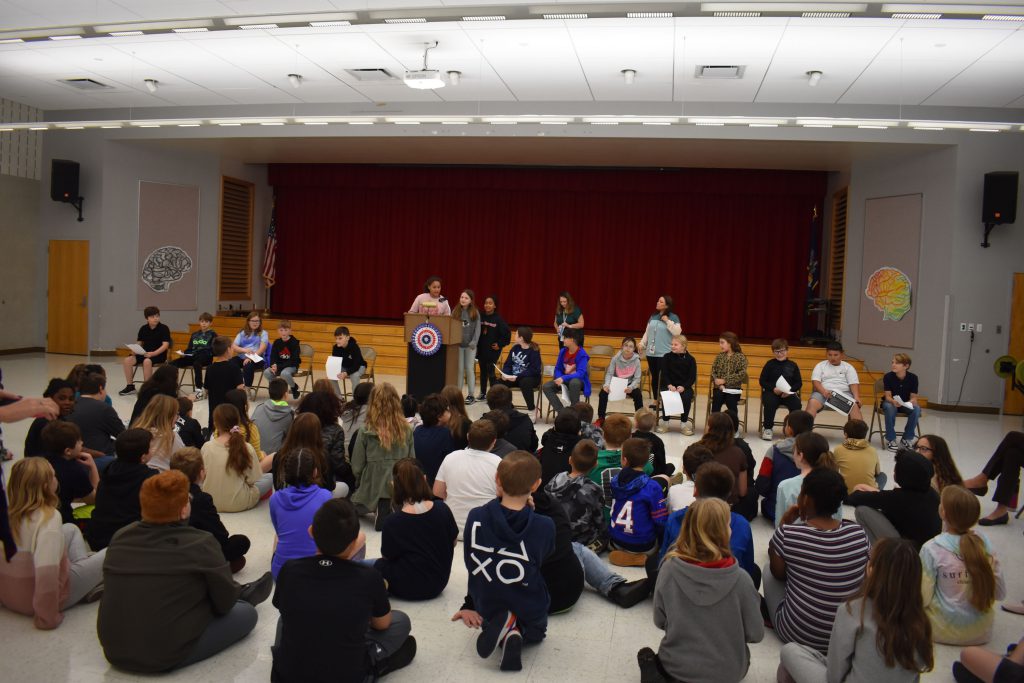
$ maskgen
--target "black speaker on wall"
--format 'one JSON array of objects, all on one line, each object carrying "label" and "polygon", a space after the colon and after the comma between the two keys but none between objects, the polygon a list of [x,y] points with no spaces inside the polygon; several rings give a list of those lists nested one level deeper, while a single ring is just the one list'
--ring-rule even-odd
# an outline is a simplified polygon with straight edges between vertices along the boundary
[{"label": "black speaker on wall", "polygon": [[991,172],[984,175],[983,212],[982,222],[986,224],[1011,224],[1015,222],[1018,190],[1019,176],[1018,172]]},{"label": "black speaker on wall", "polygon": [[75,202],[79,197],[79,178],[80,166],[78,162],[67,160],[53,159],[51,163],[51,197],[52,201]]}]

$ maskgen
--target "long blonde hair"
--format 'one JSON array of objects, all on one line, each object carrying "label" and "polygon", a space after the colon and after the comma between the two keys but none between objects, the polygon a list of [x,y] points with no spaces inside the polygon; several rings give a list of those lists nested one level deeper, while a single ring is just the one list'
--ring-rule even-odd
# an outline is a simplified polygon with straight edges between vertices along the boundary
[{"label": "long blonde hair", "polygon": [[178,415],[179,406],[177,400],[165,395],[159,394],[154,396],[132,427],[145,429],[153,435],[153,442],[150,449],[152,453],[164,454],[169,459],[173,450],[175,433],[174,429]]},{"label": "long blonde hair", "polygon": [[374,386],[369,399],[365,427],[377,434],[381,444],[385,449],[390,449],[395,445],[407,442],[411,433],[411,429],[405,418],[396,389],[389,382],[383,382]]},{"label": "long blonde hair", "polygon": [[59,497],[49,488],[55,473],[50,463],[43,457],[26,457],[14,463],[8,484],[8,514],[11,530],[16,542],[20,545],[22,541],[19,537],[21,522],[37,510],[41,510],[45,522],[54,514],[59,504]]},{"label": "long blonde hair", "polygon": [[970,582],[968,587],[970,604],[980,612],[987,612],[995,602],[996,580],[992,559],[987,550],[984,541],[973,529],[980,517],[980,504],[977,497],[962,486],[953,485],[943,488],[941,495],[941,504],[947,528],[950,533],[960,536],[959,548]]},{"label": "long blonde hair", "polygon": [[681,531],[673,548],[666,554],[686,561],[700,563],[716,562],[733,556],[729,546],[730,532],[730,506],[724,501],[717,498],[698,498],[692,503],[684,516]]}]

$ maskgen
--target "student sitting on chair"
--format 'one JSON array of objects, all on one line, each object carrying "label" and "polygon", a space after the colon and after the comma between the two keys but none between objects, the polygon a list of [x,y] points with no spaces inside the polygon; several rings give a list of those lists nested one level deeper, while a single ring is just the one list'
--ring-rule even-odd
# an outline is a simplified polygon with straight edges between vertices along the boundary
[{"label": "student sitting on chair", "polygon": [[[890,372],[886,373],[883,378],[884,394],[881,401],[881,407],[885,415],[885,436],[887,449],[894,452],[900,447],[910,448],[914,441],[921,410],[917,399],[918,381],[916,374],[909,372],[911,357],[903,352],[893,356]],[[906,414],[907,420],[901,441],[896,441],[895,420],[897,413]]]},{"label": "student sitting on chair", "polygon": [[[759,383],[762,391],[763,425],[761,436],[763,440],[772,441],[776,410],[782,405],[791,412],[802,409],[799,395],[802,384],[800,369],[794,362],[788,359],[788,343],[785,339],[779,338],[772,341],[773,358],[767,361],[760,374]],[[789,394],[777,386],[781,377],[789,386]]]},{"label": "student sitting on chair", "polygon": [[299,399],[299,389],[292,376],[298,371],[301,361],[301,350],[299,340],[291,335],[291,323],[287,320],[281,320],[278,325],[279,339],[274,341],[271,347],[269,365],[263,372],[265,378],[268,382],[276,377],[281,377],[289,384],[293,399]]},{"label": "student sitting on chair", "polygon": [[200,314],[198,322],[200,329],[191,335],[187,347],[181,356],[171,361],[171,365],[179,369],[193,368],[194,386],[197,399],[201,399],[203,395],[203,368],[210,365],[213,360],[211,345],[217,334],[211,327],[213,320],[213,316],[207,312]]},{"label": "student sitting on chair", "polygon": [[554,367],[554,378],[543,385],[543,393],[556,413],[565,407],[560,398],[561,387],[566,386],[570,406],[580,401],[581,394],[586,397],[590,397],[591,389],[589,374],[589,355],[580,344],[582,332],[572,328],[564,329],[562,341],[564,345],[560,351]]},{"label": "student sitting on chair", "polygon": [[826,360],[816,365],[812,373],[813,392],[808,400],[806,411],[815,416],[825,405],[835,392],[853,398],[853,405],[847,417],[862,420],[861,406],[858,374],[852,366],[844,360],[843,346],[838,342],[833,341],[826,344]]},{"label": "student sitting on chair", "polygon": [[160,310],[155,306],[149,306],[144,309],[144,316],[148,324],[141,326],[137,335],[137,344],[143,348],[144,354],[132,354],[125,358],[123,365],[126,383],[126,387],[118,393],[123,396],[133,394],[136,390],[133,381],[134,369],[137,364],[141,364],[143,372],[143,381],[148,380],[153,372],[154,366],[166,362],[168,350],[172,342],[170,331],[166,325],[160,322]]}]

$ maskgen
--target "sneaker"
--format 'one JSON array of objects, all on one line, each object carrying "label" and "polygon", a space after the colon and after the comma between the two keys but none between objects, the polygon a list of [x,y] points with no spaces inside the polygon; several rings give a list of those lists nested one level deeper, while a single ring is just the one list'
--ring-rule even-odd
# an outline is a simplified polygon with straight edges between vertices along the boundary
[{"label": "sneaker", "polygon": [[129,384],[124,388],[118,392],[118,396],[127,396],[132,394],[136,392],[135,384],[131,383],[133,384]]},{"label": "sneaker", "polygon": [[500,665],[500,671],[520,671],[522,668],[521,657],[523,641],[522,635],[518,629],[514,629],[504,638],[503,648]]},{"label": "sneaker", "polygon": [[694,436],[694,428],[692,423],[688,421],[684,423],[682,430],[682,434],[685,436]]},{"label": "sneaker", "polygon": [[650,582],[646,579],[642,579],[637,581],[629,582],[624,581],[615,585],[609,593],[608,598],[618,606],[624,608],[629,608],[643,601],[650,593]]},{"label": "sneaker", "polygon": [[638,651],[637,655],[637,659],[640,670],[640,677],[641,683],[665,683],[666,679],[662,674],[659,668],[657,656],[651,648],[645,647]]},{"label": "sneaker", "polygon": [[762,430],[761,436],[762,440],[767,441],[772,441],[773,437],[773,429],[766,428]]},{"label": "sneaker", "polygon": [[646,554],[619,550],[613,550],[609,555],[609,562],[613,565],[624,567],[644,567],[648,558]]},{"label": "sneaker", "polygon": [[887,440],[886,445],[886,449],[894,452],[898,450],[899,446],[899,441],[895,440]]},{"label": "sneaker", "polygon": [[911,449],[912,447],[911,443],[904,439],[899,441],[899,448],[902,449]]},{"label": "sneaker", "polygon": [[291,392],[293,399],[297,400],[299,398],[300,392],[300,391],[297,386],[296,386],[291,389]]},{"label": "sneaker", "polygon": [[417,646],[415,638],[409,635],[399,649],[383,660],[377,663],[375,668],[376,679],[407,666],[411,663],[414,658],[417,651]]},{"label": "sneaker", "polygon": [[101,583],[89,591],[82,599],[81,603],[89,604],[98,601],[102,596],[104,592],[104,585]]},{"label": "sneaker", "polygon": [[484,401],[486,400],[486,396],[485,394],[481,392],[476,396],[476,400],[479,401]]},{"label": "sneaker", "polygon": [[476,643],[478,655],[482,658],[489,658],[500,642],[516,628],[516,616],[510,612],[506,612],[503,618],[494,618],[485,622]]},{"label": "sneaker", "polygon": [[274,587],[274,581],[271,572],[267,571],[256,581],[242,585],[238,599],[249,603],[254,606],[258,605],[268,599]]},{"label": "sneaker", "polygon": [[658,433],[668,433],[668,426],[666,422],[659,420],[658,424],[655,431]]},{"label": "sneaker", "polygon": [[195,400],[197,401],[202,400],[207,397],[205,391],[201,388],[200,388],[196,390],[195,395]]},{"label": "sneaker", "polygon": [[477,401],[471,393],[470,395],[466,396],[465,401],[466,406],[474,404]]}]

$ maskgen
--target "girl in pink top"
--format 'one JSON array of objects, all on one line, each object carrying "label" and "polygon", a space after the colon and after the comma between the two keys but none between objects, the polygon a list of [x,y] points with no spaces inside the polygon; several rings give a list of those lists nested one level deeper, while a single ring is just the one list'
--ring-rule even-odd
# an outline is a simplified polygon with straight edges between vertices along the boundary
[{"label": "girl in pink top", "polygon": [[445,297],[441,296],[441,279],[437,276],[431,276],[426,281],[424,285],[424,292],[415,298],[408,312],[434,316],[437,315],[451,315],[451,310],[450,305]]},{"label": "girl in pink top", "polygon": [[63,620],[62,612],[79,602],[102,583],[102,567],[106,550],[90,555],[79,529],[73,524],[61,524],[61,517],[57,509],[59,502],[56,493],[58,484],[53,468],[45,458],[29,457],[16,462],[12,468],[8,490],[10,523],[18,551],[9,562],[0,553],[0,605],[15,612],[34,617],[34,625],[40,629],[55,629]]}]

